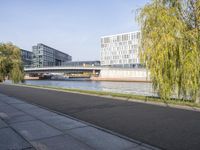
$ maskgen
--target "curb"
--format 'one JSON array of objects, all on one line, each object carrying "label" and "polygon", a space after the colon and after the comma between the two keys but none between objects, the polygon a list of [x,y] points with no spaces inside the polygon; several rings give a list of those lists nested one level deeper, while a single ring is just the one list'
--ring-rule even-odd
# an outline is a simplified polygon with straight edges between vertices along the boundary
[{"label": "curb", "polygon": [[[63,113],[61,112],[56,111],[40,105],[24,101],[25,102],[38,107],[49,111],[52,112],[53,112],[59,115],[69,118],[82,123],[95,128],[108,133],[118,137],[126,140],[137,144],[141,146],[143,146],[152,150],[161,150],[161,148],[158,148],[152,145],[141,142],[137,140],[135,140],[133,139],[118,133],[104,128],[93,124],[79,119]],[[22,101],[24,100],[18,99]],[[10,95],[9,97],[11,97]],[[14,96],[13,98],[15,98]]]}]

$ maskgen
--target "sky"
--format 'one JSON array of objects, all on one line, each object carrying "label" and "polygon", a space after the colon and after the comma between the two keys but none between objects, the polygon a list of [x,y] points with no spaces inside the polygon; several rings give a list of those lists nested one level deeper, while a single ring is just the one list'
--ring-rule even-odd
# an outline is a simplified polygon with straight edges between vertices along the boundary
[{"label": "sky", "polygon": [[149,0],[0,0],[0,42],[11,42],[20,48],[32,51],[32,46],[38,43],[42,43],[71,55],[74,61],[93,60],[100,60],[100,40],[101,36],[116,34],[126,32],[132,32],[140,29],[135,19],[136,10],[144,6]]}]

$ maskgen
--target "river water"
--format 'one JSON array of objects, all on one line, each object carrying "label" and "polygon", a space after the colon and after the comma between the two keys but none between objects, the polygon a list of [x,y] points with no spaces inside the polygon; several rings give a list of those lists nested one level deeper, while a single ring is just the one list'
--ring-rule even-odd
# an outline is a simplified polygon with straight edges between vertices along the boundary
[{"label": "river water", "polygon": [[31,85],[50,86],[66,88],[78,89],[87,90],[102,91],[120,93],[124,93],[133,94],[150,96],[155,95],[152,89],[152,87],[151,83],[137,82],[116,82],[98,81],[87,81],[81,80],[83,81],[78,80],[64,81],[46,80],[26,80],[24,84]]}]

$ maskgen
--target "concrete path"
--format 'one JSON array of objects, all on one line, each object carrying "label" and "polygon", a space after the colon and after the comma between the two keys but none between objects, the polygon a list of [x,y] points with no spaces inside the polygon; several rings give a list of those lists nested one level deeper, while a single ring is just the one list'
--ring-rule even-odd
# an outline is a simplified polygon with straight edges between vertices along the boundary
[{"label": "concrete path", "polygon": [[125,100],[119,100],[108,98],[73,93],[67,92],[62,92],[50,90],[32,88],[15,86],[11,85],[6,85],[0,84],[0,93],[3,93],[9,96],[15,97],[27,102],[36,104],[68,115],[73,117],[90,123],[115,132],[125,136],[162,149],[173,150],[200,150],[200,112],[196,111],[187,110],[160,106],[136,102]]},{"label": "concrete path", "polygon": [[127,140],[115,135],[101,130],[94,127],[89,124],[81,122],[45,109],[25,102],[18,99],[6,96],[7,95],[0,94],[0,150],[35,150],[33,149],[41,150],[150,150],[154,149],[154,148],[142,143],[139,143]]}]

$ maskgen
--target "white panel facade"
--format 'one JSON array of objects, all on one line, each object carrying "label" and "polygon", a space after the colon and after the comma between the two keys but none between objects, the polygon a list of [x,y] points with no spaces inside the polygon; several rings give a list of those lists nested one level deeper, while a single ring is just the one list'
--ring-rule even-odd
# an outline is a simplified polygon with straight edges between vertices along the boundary
[{"label": "white panel facade", "polygon": [[139,45],[140,33],[138,30],[137,32],[133,32],[118,34],[114,35],[106,36],[101,37],[101,65],[103,66],[107,66],[126,67],[136,67],[140,64],[139,57]]}]

